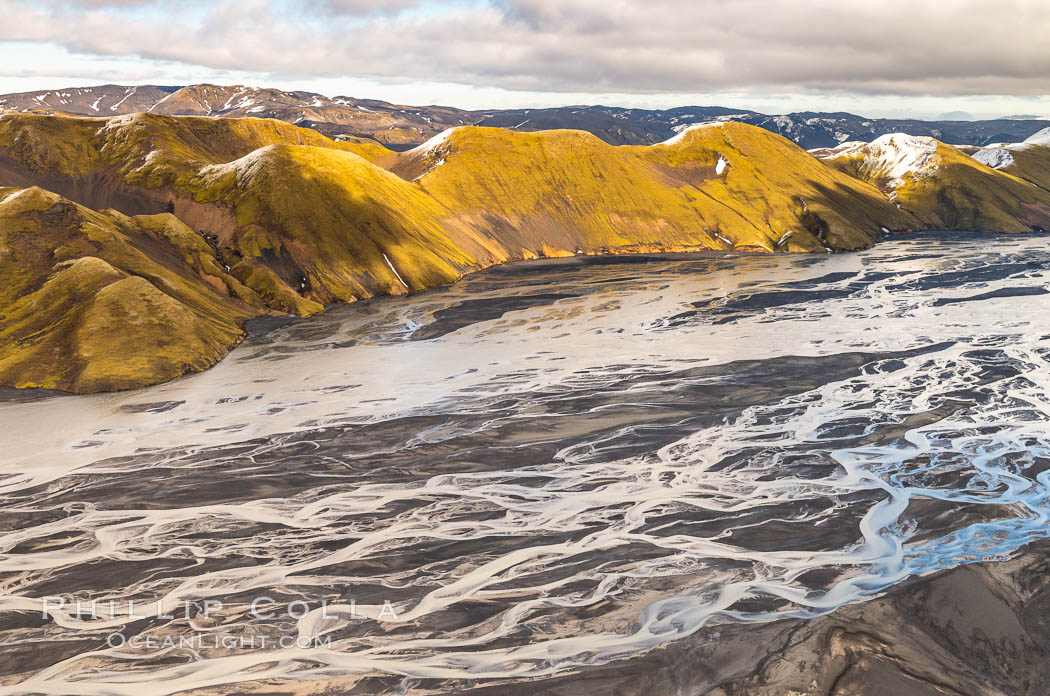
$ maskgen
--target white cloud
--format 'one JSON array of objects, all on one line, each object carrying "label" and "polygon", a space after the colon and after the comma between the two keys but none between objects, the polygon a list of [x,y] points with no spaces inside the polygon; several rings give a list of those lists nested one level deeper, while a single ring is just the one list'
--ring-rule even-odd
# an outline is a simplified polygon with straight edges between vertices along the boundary
[{"label": "white cloud", "polygon": [[[1050,43],[1044,39],[1050,26],[1044,0],[929,0],[796,0],[790,3],[766,0],[503,0],[494,3],[411,0],[298,0],[286,5],[254,0],[182,3],[160,0],[128,10],[125,0],[54,0],[45,5],[27,0],[0,0],[0,39],[55,44],[79,55],[124,58],[188,66],[186,72],[252,73],[313,81],[351,78],[385,84],[465,84],[473,89],[590,95],[739,94],[819,95],[866,94],[905,95],[918,101],[932,95],[1046,95],[1046,76],[1050,71]],[[20,66],[8,64],[0,72],[17,76]]]},{"label": "white cloud", "polygon": [[337,14],[347,14],[355,16],[366,16],[395,14],[420,6],[421,0],[306,0],[304,7],[308,10],[319,10]]}]

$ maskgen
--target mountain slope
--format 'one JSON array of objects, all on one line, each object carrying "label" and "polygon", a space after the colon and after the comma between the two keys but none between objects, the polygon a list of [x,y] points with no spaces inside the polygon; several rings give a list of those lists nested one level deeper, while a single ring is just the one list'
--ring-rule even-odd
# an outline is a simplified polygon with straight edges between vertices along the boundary
[{"label": "mountain slope", "polygon": [[477,119],[470,112],[446,107],[413,107],[347,97],[330,98],[316,93],[236,86],[197,85],[182,88],[159,100],[146,110],[153,114],[273,118],[312,128],[328,135],[365,136],[388,145],[416,144],[448,127],[468,124]]},{"label": "mountain slope", "polygon": [[420,188],[355,154],[334,149],[310,146],[280,145],[259,149],[229,164],[205,167],[187,188],[199,200],[229,205],[236,219],[236,229],[229,232],[227,247],[234,256],[270,267],[304,295],[321,302],[349,301],[381,294],[397,294],[450,283],[479,263],[454,242],[441,220],[449,214]]},{"label": "mountain slope", "polygon": [[[673,144],[638,148],[616,148],[578,130],[525,134],[490,128],[456,128],[402,155],[360,157],[349,143],[283,144],[258,149],[232,162],[193,169],[185,158],[174,163],[158,155],[130,174],[134,181],[172,186],[177,193],[176,214],[192,205],[216,206],[230,217],[212,227],[237,276],[258,292],[265,293],[243,269],[267,267],[310,302],[344,301],[421,289],[451,282],[467,271],[500,262],[537,256],[655,249],[734,248],[805,251],[868,246],[883,227],[908,228],[915,223],[882,200],[875,189],[826,168],[802,149],[748,125],[702,128]],[[763,170],[786,173],[770,179],[748,164],[748,156],[764,160]],[[722,151],[740,166],[718,171]],[[297,307],[278,302],[275,308],[299,312]],[[713,131],[711,143],[700,142],[706,131]],[[733,149],[732,139],[742,144],[744,151]]]},{"label": "mountain slope", "polygon": [[364,136],[389,145],[415,145],[449,127],[471,124],[484,115],[449,107],[414,107],[373,100],[340,97],[330,98],[316,93],[253,87],[202,84],[183,87],[126,87],[115,85],[0,95],[0,113],[32,113],[92,116],[124,115],[143,112],[165,115],[224,117],[233,118],[249,117],[277,119],[311,128],[331,136]]},{"label": "mountain slope", "polygon": [[1003,172],[1028,181],[1046,191],[1050,191],[1050,145],[1029,145],[1029,146],[1012,150],[1010,163],[1002,168]]},{"label": "mountain slope", "polygon": [[912,227],[915,222],[885,204],[874,189],[829,169],[792,143],[747,125],[731,123],[693,128],[663,145],[615,148],[581,131],[552,131],[530,134],[483,128],[459,128],[417,150],[402,154],[396,169],[408,178],[417,178],[423,189],[480,231],[492,226],[494,216],[506,231],[499,236],[501,242],[536,253],[539,240],[562,251],[606,251],[628,246],[784,249],[799,251],[822,250],[826,245],[845,250],[869,245],[882,227],[897,229]]},{"label": "mountain slope", "polygon": [[[457,128],[412,151],[397,155],[368,142],[334,142],[312,131],[272,120],[180,118],[141,114],[100,121],[23,115],[0,117],[0,168],[14,186],[37,182],[93,208],[116,207],[128,213],[160,212],[169,206],[179,218],[217,238],[222,247],[252,263],[285,251],[290,240],[321,247],[304,251],[284,275],[288,286],[307,284],[320,301],[346,300],[390,291],[390,266],[379,254],[363,251],[393,233],[397,238],[381,245],[389,257],[401,251],[415,259],[437,251],[417,278],[413,269],[403,277],[413,289],[451,280],[467,268],[559,250],[591,252],[632,245],[714,248],[749,247],[773,250],[791,232],[790,249],[854,248],[869,244],[882,227],[904,228],[914,223],[880,200],[877,191],[825,167],[799,147],[764,131],[737,123],[696,128],[662,146],[615,148],[584,132],[560,131],[527,134],[488,128]],[[342,274],[306,262],[322,250]]]},{"label": "mountain slope", "polygon": [[756,112],[720,107],[681,107],[665,110],[634,109],[598,106],[535,109],[496,110],[477,115],[476,126],[498,127],[529,132],[572,129],[586,131],[613,145],[640,145],[655,144],[674,136],[678,130],[695,124],[726,120],[738,121],[762,116]]},{"label": "mountain slope", "polygon": [[75,115],[96,116],[120,115],[148,110],[179,87],[102,85],[88,88],[70,88],[0,95],[0,112],[50,112]]},{"label": "mountain slope", "polygon": [[1046,128],[1018,143],[999,143],[983,148],[977,149],[970,154],[976,160],[993,168],[1025,180],[1045,190],[1050,191],[1050,128]]},{"label": "mountain slope", "polygon": [[[615,147],[579,130],[520,133],[501,129],[465,127],[446,131],[418,148],[397,155],[370,141],[333,141],[316,132],[276,120],[127,115],[107,119],[9,114],[0,117],[0,185],[29,191],[5,190],[6,224],[18,232],[0,260],[12,275],[3,282],[0,383],[89,391],[147,384],[211,364],[236,342],[243,318],[266,311],[311,315],[328,303],[421,290],[454,281],[464,273],[503,261],[547,255],[702,249],[817,251],[868,246],[881,229],[910,229],[916,221],[889,204],[876,188],[826,166],[790,142],[758,128],[731,123],[693,128],[661,146]],[[122,315],[133,329],[106,332]],[[122,353],[140,356],[142,361],[111,362]]]},{"label": "mountain slope", "polygon": [[241,336],[240,322],[262,310],[259,298],[224,271],[207,244],[172,215],[129,217],[113,211],[95,212],[38,188],[20,189],[0,188],[0,329],[0,383],[21,387],[39,387],[84,392],[129,388],[160,382],[209,367],[222,358]]},{"label": "mountain slope", "polygon": [[870,143],[847,143],[837,148],[815,153],[840,170],[878,186],[903,210],[913,215],[926,227],[938,229],[960,229],[991,232],[1021,232],[1050,229],[1050,193],[1016,175],[994,169],[960,150],[930,138],[896,134],[881,137]]},{"label": "mountain slope", "polygon": [[844,112],[799,112],[780,115],[750,114],[722,117],[760,127],[788,138],[806,149],[835,147],[849,141],[871,141],[879,137],[898,133],[929,137],[952,144],[980,146],[999,141],[1021,139],[1050,124],[1044,121],[924,121],[916,119],[886,119],[868,118]]}]

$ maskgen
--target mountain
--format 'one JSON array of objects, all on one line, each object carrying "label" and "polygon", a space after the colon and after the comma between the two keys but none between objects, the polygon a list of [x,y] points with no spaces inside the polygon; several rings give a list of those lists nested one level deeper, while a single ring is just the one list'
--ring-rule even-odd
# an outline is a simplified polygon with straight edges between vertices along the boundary
[{"label": "mountain", "polygon": [[970,112],[962,111],[952,111],[940,114],[936,117],[935,121],[972,121],[976,120]]},{"label": "mountain", "polygon": [[24,112],[48,112],[94,116],[107,116],[146,111],[181,88],[176,87],[103,85],[94,87],[65,89],[0,95],[0,113],[11,111]]},{"label": "mountain", "polygon": [[[714,116],[715,122],[673,127],[674,135],[659,144],[615,146],[584,130],[521,131],[481,126],[450,127],[411,149],[396,151],[371,140],[342,134],[337,140],[277,118],[176,116],[142,112],[104,118],[7,112],[0,120],[0,384],[88,392],[148,385],[212,365],[240,340],[245,319],[266,314],[311,315],[332,303],[426,290],[493,264],[533,257],[710,249],[799,252],[864,248],[885,232],[926,228],[1011,232],[1050,228],[1049,128],[1016,145],[962,150],[926,136],[895,134],[808,152],[779,134],[720,115],[685,110],[679,117]],[[252,111],[262,95],[167,91],[163,108]],[[998,149],[1014,158],[1001,164],[991,153]]]},{"label": "mountain", "polygon": [[807,112],[782,116],[745,117],[738,120],[771,130],[791,139],[807,149],[831,147],[850,141],[870,141],[882,136],[898,133],[930,137],[949,144],[982,146],[995,142],[1023,139],[1035,132],[1050,125],[1047,121],[926,121],[907,119],[869,119],[846,113],[824,113]]},{"label": "mountain", "polygon": [[454,281],[465,273],[504,261],[571,254],[710,249],[813,251],[867,247],[882,230],[913,229],[919,222],[889,203],[879,189],[824,164],[786,138],[738,122],[692,127],[660,145],[615,147],[584,131],[524,133],[487,127],[457,127],[400,154],[365,139],[332,140],[314,131],[275,119],[182,117],[142,113],[104,119],[7,113],[0,120],[0,271],[5,274],[0,306],[0,384],[86,392],[147,385],[213,364],[240,339],[245,318],[270,313],[313,314],[329,303],[422,290]]},{"label": "mountain", "polygon": [[720,107],[681,107],[665,110],[631,109],[599,106],[539,109],[523,109],[496,111],[480,114],[476,125],[507,128],[532,132],[543,130],[571,129],[587,131],[613,145],[640,145],[657,143],[672,137],[683,129],[699,123],[723,121],[740,121],[760,117],[756,112],[737,110]]},{"label": "mountain", "polygon": [[364,136],[394,146],[415,145],[449,127],[474,123],[479,118],[471,112],[447,107],[413,107],[345,97],[330,98],[316,93],[236,86],[196,85],[184,87],[125,86],[108,85],[99,87],[0,95],[0,112],[45,113],[91,116],[123,115],[141,112],[174,115],[275,118],[314,129],[334,137],[339,135]]},{"label": "mountain", "polygon": [[770,116],[752,111],[717,107],[680,107],[661,111],[600,106],[471,111],[442,106],[410,106],[346,97],[330,98],[316,93],[238,86],[197,85],[182,87],[129,87],[109,85],[97,87],[0,95],[0,112],[51,113],[92,116],[119,115],[141,112],[176,115],[275,118],[316,130],[333,138],[346,137],[370,138],[399,151],[416,146],[452,126],[477,125],[528,131],[571,129],[587,131],[613,145],[640,145],[660,143],[693,124],[716,121],[733,121],[754,125],[789,138],[806,149],[832,147],[846,141],[869,140],[895,132],[927,136],[955,145],[983,146],[993,142],[1017,142],[1050,125],[1050,120],[1006,120],[974,121],[953,119],[934,121],[866,118],[848,113],[803,112]]},{"label": "mountain", "polygon": [[113,211],[96,212],[36,187],[25,189],[0,188],[0,316],[0,383],[15,386],[51,386],[81,393],[124,389],[164,380],[209,367],[223,357],[242,334],[240,324],[251,315],[252,294],[222,269],[212,249],[193,231],[170,214],[129,217]]},{"label": "mountain", "polygon": [[1045,190],[1050,191],[1050,128],[1047,128],[1018,143],[999,143],[983,148],[976,149],[970,154],[974,159],[1004,173],[1021,178]]},{"label": "mountain", "polygon": [[997,170],[1007,170],[1010,166],[1014,165],[1019,153],[1031,150],[1038,146],[1050,146],[1050,128],[1046,128],[1030,136],[1022,142],[1016,143],[995,143],[982,148],[971,148],[967,151],[978,161]]},{"label": "mountain", "polygon": [[836,148],[813,152],[835,168],[881,188],[901,210],[913,215],[926,228],[957,230],[992,230],[1004,232],[1025,232],[1033,229],[1050,230],[1050,192],[1030,181],[1010,173],[1008,169],[997,170],[981,159],[929,137],[894,134],[880,137],[869,143],[846,143]]},{"label": "mountain", "polygon": [[1018,115],[1009,115],[1000,117],[996,120],[1046,120],[1050,119],[1050,117],[1045,116],[1033,115]]}]

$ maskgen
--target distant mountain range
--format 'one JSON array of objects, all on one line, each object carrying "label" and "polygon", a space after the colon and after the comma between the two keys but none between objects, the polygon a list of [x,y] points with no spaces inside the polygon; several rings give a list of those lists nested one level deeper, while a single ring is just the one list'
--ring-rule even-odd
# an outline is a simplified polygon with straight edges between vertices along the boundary
[{"label": "distant mountain range", "polygon": [[329,97],[309,92],[235,86],[196,85],[186,86],[101,86],[0,95],[0,112],[56,113],[89,116],[110,116],[141,112],[172,115],[274,118],[307,127],[334,138],[356,137],[374,139],[390,149],[404,150],[419,144],[450,127],[469,125],[501,127],[528,132],[559,129],[585,130],[614,145],[646,145],[662,142],[691,125],[710,121],[732,121],[750,124],[787,137],[806,149],[833,147],[848,141],[870,141],[892,132],[931,137],[952,145],[984,146],[992,143],[1021,141],[1050,124],[1050,120],[1018,117],[979,121],[960,120],[961,112],[939,121],[908,119],[872,119],[848,113],[803,112],[777,115],[720,107],[681,107],[657,110],[596,106],[473,111],[441,106],[409,106],[349,97]]},{"label": "distant mountain range", "polygon": [[1050,116],[1029,115],[1019,115],[1016,114],[999,117],[997,120],[1050,120]]}]

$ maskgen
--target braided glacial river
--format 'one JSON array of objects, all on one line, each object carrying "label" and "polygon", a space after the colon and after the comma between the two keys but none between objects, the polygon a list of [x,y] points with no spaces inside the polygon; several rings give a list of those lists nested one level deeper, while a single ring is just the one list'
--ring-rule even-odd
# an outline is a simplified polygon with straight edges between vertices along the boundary
[{"label": "braided glacial river", "polygon": [[905,579],[964,564],[1010,558],[1027,543],[1048,536],[1050,507],[1050,247],[1046,239],[933,235],[889,240],[858,254],[581,258],[513,264],[474,275],[446,290],[337,307],[322,316],[259,330],[213,370],[139,392],[91,396],[7,396],[0,408],[0,694],[347,693],[443,693],[577,672],[641,654],[719,624],[815,617],[887,592]]}]

